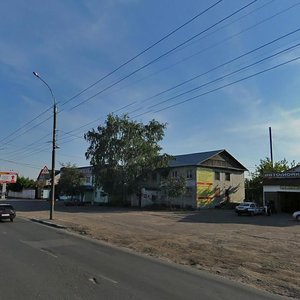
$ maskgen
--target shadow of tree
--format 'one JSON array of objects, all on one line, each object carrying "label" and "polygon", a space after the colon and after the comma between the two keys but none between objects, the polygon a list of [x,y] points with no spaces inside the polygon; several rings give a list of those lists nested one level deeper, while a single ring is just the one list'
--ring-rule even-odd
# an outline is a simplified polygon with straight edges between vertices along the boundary
[{"label": "shadow of tree", "polygon": [[261,215],[253,216],[238,216],[234,210],[222,209],[208,209],[189,213],[177,213],[177,217],[181,216],[178,220],[178,222],[191,223],[196,223],[219,224],[245,224],[263,226],[269,226],[280,227],[295,226],[299,225],[289,214],[283,213],[270,216]]}]

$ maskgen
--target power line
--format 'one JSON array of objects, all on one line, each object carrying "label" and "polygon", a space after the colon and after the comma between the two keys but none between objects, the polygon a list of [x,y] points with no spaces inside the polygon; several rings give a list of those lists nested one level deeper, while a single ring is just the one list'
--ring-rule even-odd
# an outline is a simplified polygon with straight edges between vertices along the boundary
[{"label": "power line", "polygon": [[[292,62],[296,61],[300,59],[300,56],[297,57],[292,59],[291,59],[283,63],[278,64],[274,66],[263,70],[240,79],[224,85],[209,91],[182,101],[166,107],[153,112],[155,113],[163,111],[182,104],[193,100],[203,96],[214,92],[225,88],[235,84],[241,82],[259,75],[275,69],[288,64]],[[142,114],[140,115],[143,115],[145,114],[149,112],[147,112]]]},{"label": "power line", "polygon": [[[25,133],[33,129],[50,119],[52,117],[50,117],[45,120],[39,123],[26,131]],[[278,14],[272,16],[272,17],[268,18],[269,19],[275,16],[279,14],[280,13],[284,12],[289,9],[295,6],[295,5],[292,6],[283,11],[278,13]],[[17,137],[10,140],[9,142],[13,141],[13,140],[22,135],[18,135]],[[134,104],[134,102],[127,105],[125,106],[129,106]],[[246,6],[246,7],[252,4],[254,1],[250,3]],[[269,1],[268,3],[264,5],[264,6],[268,4],[273,1]],[[95,121],[97,120],[90,122],[91,123],[97,122]],[[244,9],[245,7],[242,7],[240,10]],[[121,110],[124,108],[121,108],[117,110]],[[86,125],[81,126],[84,127],[88,125]],[[238,13],[236,12],[231,15]],[[197,16],[202,14],[201,13],[197,15]],[[50,107],[47,111],[52,108]],[[215,5],[219,3],[217,1],[217,3]],[[267,20],[265,18],[265,20],[263,22]],[[297,5],[300,3],[295,4]],[[248,30],[251,28],[246,29]],[[209,10],[211,8],[210,6]],[[221,19],[220,23],[222,21]],[[254,25],[257,26],[257,25],[258,24]],[[223,25],[222,29],[224,27]],[[242,32],[238,33],[239,34]],[[22,134],[24,134],[23,132]]]},{"label": "power line", "polygon": [[[92,122],[89,123],[94,123],[96,120]],[[131,105],[133,104],[130,104],[127,106]],[[36,127],[35,125],[33,128]],[[47,121],[49,119],[48,117]],[[120,108],[119,110],[121,110]],[[85,124],[84,126],[86,126]],[[46,121],[46,120],[45,119],[45,121]],[[41,123],[40,122],[40,124],[41,124]],[[78,130],[78,129],[77,128],[77,130]],[[74,130],[73,129],[73,131],[74,131]]]},{"label": "power line", "polygon": [[[299,46],[300,46],[300,43],[298,43],[294,45],[284,49],[269,56],[257,61],[253,63],[236,70],[211,81],[188,91],[170,98],[166,100],[162,101],[155,105],[152,106],[154,107],[161,104],[162,104],[166,102],[177,98],[188,93],[199,89],[209,84],[211,84],[218,81],[230,76],[241,71],[249,68],[264,61],[284,53],[293,49]],[[133,118],[146,114],[153,111],[149,111],[138,115],[134,117],[131,118]],[[71,139],[70,141],[72,141],[79,138],[79,139],[83,139],[83,137],[75,136],[74,135],[75,139]],[[202,93],[201,95],[206,95],[207,93]],[[239,80],[235,82],[234,83],[241,81]],[[261,49],[261,46],[257,48]],[[260,72],[256,73],[260,75]],[[162,110],[160,110],[155,111],[158,112]],[[274,68],[273,66],[270,70]],[[213,91],[209,91],[211,92],[207,92],[210,93]],[[282,64],[278,65],[281,66],[281,65]],[[191,98],[194,99],[194,98],[195,97]],[[288,35],[283,35],[286,36]],[[266,43],[269,44],[271,43]],[[246,79],[248,78],[247,76]],[[216,89],[217,90],[220,88]],[[151,108],[153,107],[148,107]]]},{"label": "power line", "polygon": [[63,102],[61,106],[65,105],[66,104],[79,96],[105,79],[110,76],[142,55],[160,43],[168,38],[175,33],[195,20],[216,6],[222,2],[224,0],[219,0],[213,4],[190,19],[178,27],[171,31],[171,32],[164,36],[160,39],[128,60],[98,80],[69,99],[67,101]]},{"label": "power line", "polygon": [[14,164],[18,165],[22,165],[36,169],[39,169],[40,171],[41,168],[42,167],[30,164],[19,162],[12,161],[10,160],[0,159],[0,161],[8,162]]},{"label": "power line", "polygon": [[[187,57],[179,61],[172,65],[162,69],[157,72],[154,73],[147,77],[137,81],[134,84],[152,76],[157,74],[170,68],[176,65],[194,57],[219,45],[229,40],[258,26],[278,16],[299,5],[300,3],[300,2],[299,2],[295,4],[267,18],[266,18],[259,22],[238,32],[238,33],[232,35],[214,44],[199,51],[194,54]],[[159,93],[139,101],[139,103],[148,101],[160,95],[160,93]],[[136,100],[130,103],[131,105],[138,102]],[[137,111],[143,108],[139,108],[135,110]],[[128,87],[130,85],[128,85],[124,87]],[[166,91],[162,91],[162,95],[164,92]],[[225,26],[221,27],[224,28]],[[207,37],[208,35],[204,36]],[[203,39],[204,37],[200,38]],[[121,89],[124,88],[123,86]]]},{"label": "power line", "polygon": [[[274,43],[291,35],[296,33],[296,32],[300,31],[300,28],[297,29],[281,36],[273,40],[253,49],[228,61],[213,68],[205,72],[193,77],[174,86],[156,94],[150,97],[143,100],[139,101],[139,103],[145,102],[148,100],[161,95],[176,88],[194,80],[220,68],[225,66],[239,59],[257,51]],[[96,122],[99,118],[96,119],[73,130],[68,132],[69,133],[76,131],[82,128],[90,125]],[[287,51],[297,46],[299,44],[295,45],[289,48],[279,52],[276,55],[285,51]],[[165,102],[178,97],[182,95],[182,94],[179,95],[165,100]],[[232,74],[242,70],[243,68],[233,72],[229,74]],[[135,103],[137,103],[137,101],[135,101],[131,103],[127,107]],[[140,109],[140,108],[130,112],[128,113],[132,113]],[[214,81],[208,83],[204,85],[206,85],[216,81],[215,79]],[[159,105],[157,104],[152,106],[153,107]],[[254,63],[256,64],[260,62],[262,62],[261,61]],[[244,68],[249,68],[250,65]],[[267,57],[263,60],[268,59]],[[216,80],[218,80],[222,79],[220,78]]]},{"label": "power line", "polygon": [[30,124],[44,114],[49,111],[52,107],[52,106],[48,108],[33,119],[30,121],[29,121],[20,127],[13,131],[5,137],[0,140],[1,143],[3,141],[12,135],[18,132],[23,128]]},{"label": "power line", "polygon": [[49,117],[41,122],[31,127],[18,135],[6,142],[1,145],[5,145],[9,143],[19,137],[23,135],[23,134],[28,132],[35,128],[44,123],[48,120],[51,119],[52,116]]},{"label": "power line", "polygon": [[165,100],[153,105],[147,108],[149,109],[157,106],[161,104],[165,103],[189,93],[193,92],[199,89],[212,83],[214,83],[218,81],[228,77],[234,74],[251,67],[264,61],[279,55],[283,53],[291,50],[299,46],[300,44],[300,43],[298,43],[294,45],[278,52],[262,59],[251,64],[234,71],[226,74],[211,81],[203,84],[187,91],[177,95],[169,98]]},{"label": "power line", "polygon": [[[203,52],[212,48],[240,34],[250,30],[251,29],[283,13],[293,8],[298,5],[299,5],[299,2],[295,4],[261,21],[245,29],[233,35],[228,38],[222,40],[222,41],[200,51],[193,55],[188,57],[187,59],[188,59]],[[52,106],[32,120],[25,124],[21,127],[16,130],[6,137],[1,140],[2,141],[6,139],[8,137],[17,132],[21,129],[27,125],[31,123],[43,114],[52,109]],[[25,133],[37,127],[45,122],[51,118],[52,117],[49,117],[29,129],[16,137],[9,140],[8,143],[14,140]],[[133,102],[113,112],[116,112],[134,104],[137,101],[133,101]],[[148,98],[149,100],[159,95],[155,95]],[[95,123],[98,119],[88,123],[90,124]],[[268,4],[274,1],[269,1],[268,3],[262,6],[262,7]],[[88,125],[84,125],[81,127],[85,127],[89,125],[87,124]],[[186,59],[183,60],[178,63],[185,61]],[[225,27],[224,25],[221,29]],[[240,17],[238,20],[241,19]],[[219,29],[215,30],[218,31]],[[207,37],[208,35],[204,36]],[[178,64],[177,62],[175,65]],[[254,11],[250,12],[251,13]],[[247,15],[250,13],[246,14]],[[204,38],[203,36],[202,39]]]},{"label": "power line", "polygon": [[[196,99],[209,94],[225,88],[254,77],[267,72],[275,69],[288,64],[292,62],[296,61],[300,59],[300,56],[297,57],[282,63],[278,64],[274,66],[255,73],[242,78],[227,84],[221,86],[201,94],[195,96],[176,103],[153,112],[154,111],[148,111],[133,117],[130,119],[134,118],[147,114],[151,112],[155,113],[163,111],[182,104]],[[76,139],[78,138],[77,136]]]},{"label": "power line", "polygon": [[[141,101],[139,102],[145,102],[151,99],[155,98],[175,89],[186,84],[206,75],[214,71],[232,63],[233,62],[238,60],[246,56],[264,48],[268,46],[300,31],[300,28],[297,29],[281,36],[271,41],[264,44],[244,53],[215,67],[209,70],[199,74],[174,86],[171,87]],[[151,108],[155,106],[157,106],[157,104],[150,107],[148,108]]]},{"label": "power line", "polygon": [[[224,0],[218,0],[207,8],[202,11],[194,16],[184,23],[176,28],[166,35],[137,54],[133,57],[128,60],[115,69],[104,76],[92,84],[66,101],[62,103],[61,107],[79,96],[89,89],[96,85],[128,64],[148,51],[153,48],[160,43],[168,38],[172,35],[198,18],[203,15],[216,6],[222,2]],[[2,139],[1,138],[0,142],[6,139],[12,135],[18,132],[26,126],[30,124],[52,108],[52,106],[47,109],[47,110],[43,112],[32,120],[28,122],[8,135]],[[40,125],[49,119],[46,119],[30,129],[29,130],[33,129]],[[19,134],[16,138],[20,136]]]},{"label": "power line", "polygon": [[[150,108],[155,107],[159,105],[169,101],[177,98],[183,95],[196,90],[200,88],[229,76],[242,70],[259,63],[274,56],[284,52],[290,50],[295,47],[299,45],[298,44],[283,50],[279,52],[245,67],[241,68],[207,83],[204,84],[193,89],[160,102],[148,108]],[[200,76],[205,74],[234,61],[240,58],[269,45],[281,39],[286,37],[299,31],[300,29],[297,29],[280,37],[275,39],[270,42],[264,44],[233,59],[214,68],[206,72],[195,77],[194,78],[194,79]],[[75,131],[92,123],[96,121],[97,120],[95,120],[76,129],[69,132],[64,132],[65,135],[71,135],[70,133]],[[192,79],[189,80],[184,82],[172,88],[167,89],[166,91],[168,91],[185,83],[192,80]],[[73,139],[65,141],[60,144],[64,144],[66,143],[74,140],[74,137]],[[35,148],[32,154],[38,153]],[[76,138],[84,139],[81,137],[75,136],[77,137]],[[31,144],[26,147],[33,145],[34,143]],[[45,135],[48,136],[49,134]],[[30,151],[29,156],[31,153]],[[136,111],[131,112],[132,113]]]},{"label": "power line", "polygon": [[177,49],[181,47],[206,32],[220,24],[248,7],[258,1],[259,0],[254,0],[251,2],[222,19],[195,35],[171,49],[159,56],[153,60],[142,66],[125,76],[113,83],[108,86],[95,94],[80,102],[76,105],[68,110],[72,110],[87,102],[109,89],[128,78],[140,71],[151,65],[159,60],[164,57],[173,52]]}]

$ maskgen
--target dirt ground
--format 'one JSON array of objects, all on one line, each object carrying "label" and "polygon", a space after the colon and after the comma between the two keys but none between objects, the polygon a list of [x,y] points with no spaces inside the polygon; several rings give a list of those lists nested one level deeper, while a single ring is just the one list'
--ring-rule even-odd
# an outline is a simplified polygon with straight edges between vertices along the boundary
[{"label": "dirt ground", "polygon": [[[278,214],[270,216],[238,216],[231,210],[212,210],[183,212],[179,211],[166,212],[162,211],[147,211],[98,207],[61,207],[55,211],[54,222],[65,226],[70,230],[116,245],[124,247],[155,257],[194,267],[203,270],[265,290],[275,294],[300,299],[300,223],[294,220],[287,214]],[[29,218],[49,219],[49,211],[35,209],[35,211],[18,211],[18,215]]]}]

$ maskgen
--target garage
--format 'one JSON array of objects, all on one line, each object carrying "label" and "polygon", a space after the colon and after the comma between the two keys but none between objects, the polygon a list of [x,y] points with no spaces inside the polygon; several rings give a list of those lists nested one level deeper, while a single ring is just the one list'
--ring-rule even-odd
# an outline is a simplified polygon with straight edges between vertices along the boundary
[{"label": "garage", "polygon": [[264,175],[263,186],[263,190],[264,204],[269,202],[273,208],[274,212],[282,212],[291,213],[297,210],[300,210],[300,178],[299,165],[297,167],[288,172],[276,173],[267,173]]}]

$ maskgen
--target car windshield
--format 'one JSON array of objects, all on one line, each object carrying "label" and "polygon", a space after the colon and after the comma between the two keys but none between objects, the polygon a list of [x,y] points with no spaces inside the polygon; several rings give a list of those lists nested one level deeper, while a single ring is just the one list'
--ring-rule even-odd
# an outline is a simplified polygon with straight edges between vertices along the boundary
[{"label": "car windshield", "polygon": [[13,207],[10,205],[0,205],[0,210],[3,209],[9,209],[13,210]]}]

